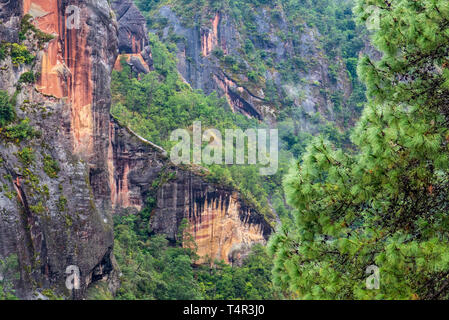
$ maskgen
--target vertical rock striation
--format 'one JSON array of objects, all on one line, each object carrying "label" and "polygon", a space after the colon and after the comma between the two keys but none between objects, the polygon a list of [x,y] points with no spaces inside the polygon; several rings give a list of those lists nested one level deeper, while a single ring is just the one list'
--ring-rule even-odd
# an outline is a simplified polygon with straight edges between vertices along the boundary
[{"label": "vertical rock striation", "polygon": [[[3,41],[21,43],[37,58],[31,64],[15,64],[9,55],[0,62],[0,89],[15,97],[17,118],[16,123],[24,119],[38,134],[29,134],[23,140],[0,140],[0,259],[17,259],[19,279],[11,278],[20,297],[30,299],[41,297],[43,289],[51,289],[65,297],[83,298],[89,285],[97,281],[107,281],[111,291],[117,289],[117,271],[113,254],[113,214],[143,209],[149,196],[156,197],[158,205],[153,213],[152,226],[154,231],[166,234],[168,238],[175,240],[183,219],[190,220],[190,232],[198,243],[200,256],[224,259],[230,263],[238,262],[253,243],[265,242],[272,228],[263,217],[244,202],[236,192],[207,182],[204,177],[185,168],[179,168],[170,163],[163,150],[116,123],[110,116],[110,76],[118,54],[119,42],[127,50],[148,52],[145,27],[135,25],[128,28],[126,24],[136,13],[129,1],[114,1],[121,27],[119,31],[107,0],[31,0],[9,1],[0,0],[0,36]],[[77,266],[80,271],[80,289],[71,292],[65,286],[67,266]],[[53,36],[49,41],[41,43],[36,31],[21,32],[21,22],[31,22],[36,29]],[[39,75],[36,83],[20,83],[19,78],[27,72]]]},{"label": "vertical rock striation", "polygon": [[121,54],[118,58],[115,65],[115,70],[121,70],[121,59],[125,58],[128,64],[132,66],[134,72],[139,73],[148,73],[152,68],[153,64],[146,26],[146,20],[138,9],[134,4],[132,0],[114,0],[112,3],[112,7],[116,15],[118,26],[119,52]]},{"label": "vertical rock striation", "polygon": [[[108,179],[107,152],[109,131],[110,87],[110,74],[117,55],[117,32],[107,0],[92,1],[88,0],[70,1],[23,0],[8,2],[16,5],[2,6],[2,39],[12,42],[19,42],[20,21],[29,20],[40,30],[54,37],[40,48],[33,32],[29,32],[23,42],[36,57],[36,64],[15,66],[9,57],[0,62],[2,69],[0,75],[2,88],[12,95],[15,91],[20,75],[26,72],[33,72],[40,75],[36,85],[23,85],[16,93],[18,119],[28,118],[30,125],[41,135],[21,142],[2,142],[0,146],[0,177],[2,188],[0,195],[0,258],[18,257],[20,279],[16,284],[19,296],[32,299],[37,295],[36,289],[50,288],[61,294],[72,295],[65,287],[66,268],[71,265],[79,266],[81,277],[81,288],[73,293],[75,298],[82,297],[91,282],[101,280],[109,280],[112,288],[115,284],[113,248],[113,231]],[[70,7],[79,9],[79,20],[76,28],[71,28],[68,23],[71,14]],[[44,162],[53,159],[59,166],[58,174],[49,175]],[[33,152],[34,161],[25,165],[19,153],[26,148]]]}]

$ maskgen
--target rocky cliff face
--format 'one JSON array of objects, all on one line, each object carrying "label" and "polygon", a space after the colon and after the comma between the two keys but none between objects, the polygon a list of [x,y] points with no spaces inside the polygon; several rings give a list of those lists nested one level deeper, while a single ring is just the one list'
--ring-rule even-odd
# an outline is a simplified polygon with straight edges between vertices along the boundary
[{"label": "rocky cliff face", "polygon": [[[201,258],[200,262],[204,262],[207,256],[213,259],[222,259],[230,263],[240,263],[254,243],[265,243],[273,228],[262,216],[243,201],[238,193],[220,186],[209,183],[203,178],[187,169],[178,168],[170,164],[162,149],[139,137],[129,129],[122,128],[115,121],[111,126],[111,133],[109,149],[109,157],[111,196],[113,206],[118,214],[128,211],[142,210],[149,195],[157,198],[157,206],[153,213],[150,226],[154,232],[165,234],[171,240],[176,241],[183,219],[187,220],[190,226],[187,232],[193,236],[198,248],[198,254]],[[121,67],[121,60],[124,56],[136,73],[144,73],[140,48],[133,48],[132,44],[141,39],[145,47],[148,42],[144,18],[130,0],[117,0],[112,3],[119,22],[119,37],[121,44],[121,50],[128,53],[120,55],[115,65],[118,71]],[[218,28],[218,17],[215,24]],[[144,52],[151,51],[144,48]]]},{"label": "rocky cliff face", "polygon": [[[272,229],[263,218],[241,199],[237,193],[209,183],[200,175],[171,165],[162,149],[139,137],[110,118],[110,75],[118,54],[119,46],[136,52],[145,47],[145,38],[139,28],[118,28],[107,0],[50,1],[42,0],[0,1],[0,36],[9,53],[0,60],[0,90],[7,91],[16,107],[16,121],[0,133],[0,259],[14,259],[18,264],[19,279],[11,278],[20,297],[32,299],[42,295],[42,288],[50,289],[59,294],[82,298],[90,284],[99,281],[107,281],[111,291],[117,289],[117,271],[113,254],[113,230],[112,215],[142,209],[149,194],[156,197],[158,205],[153,214],[152,224],[155,231],[174,239],[184,218],[191,222],[190,231],[198,242],[200,255],[226,259],[230,262],[237,261],[253,243],[265,241]],[[80,289],[70,293],[65,286],[67,266],[76,265],[80,271]],[[123,10],[130,1],[115,1],[114,6],[118,9],[119,22],[128,21],[127,14],[133,13],[133,9]],[[36,58],[20,60],[13,48],[22,50],[25,57],[29,54]],[[123,43],[123,30],[130,31],[130,43]],[[34,79],[24,81],[32,74]]]},{"label": "rocky cliff face", "polygon": [[[314,132],[311,117],[318,111],[329,121],[336,121],[336,116],[332,94],[341,93],[343,102],[347,101],[352,91],[352,85],[343,62],[339,57],[336,61],[328,61],[324,52],[318,31],[304,24],[300,28],[289,23],[282,7],[276,8],[277,12],[274,18],[272,12],[263,7],[259,7],[253,11],[254,32],[250,33],[242,27],[242,21],[238,21],[228,12],[208,10],[206,16],[203,12],[196,14],[193,22],[189,23],[173,10],[172,5],[167,2],[153,14],[152,19],[159,22],[153,32],[158,33],[166,41],[173,41],[177,46],[178,70],[192,87],[203,90],[207,94],[216,91],[226,98],[232,109],[251,117],[271,123],[276,122],[280,111],[286,106],[293,106],[300,115],[300,129]],[[260,52],[263,56],[262,61],[268,64],[263,74],[257,74],[254,64],[261,64],[253,60]],[[294,80],[285,79],[279,66],[289,69],[289,74],[294,75]],[[299,40],[285,40],[290,34],[301,35]],[[336,77],[330,74],[329,68],[332,63],[336,66]]]},{"label": "rocky cliff face", "polygon": [[[66,268],[71,265],[79,266],[81,277],[81,287],[74,297],[82,296],[89,284],[95,281],[114,278],[112,249],[113,245],[113,231],[109,195],[107,151],[109,133],[110,83],[110,73],[117,54],[117,31],[107,1],[59,1],[26,0],[9,2],[2,6],[2,23],[1,38],[11,42],[21,42],[36,58],[32,64],[14,63],[12,54],[1,61],[0,82],[1,89],[16,97],[16,111],[18,119],[27,119],[33,130],[39,133],[21,141],[8,140],[3,137],[0,148],[0,177],[2,188],[0,195],[0,258],[16,256],[19,264],[20,279],[17,284],[19,297],[34,298],[36,288],[50,288],[70,296],[64,285]],[[79,9],[79,25],[74,28],[69,28],[68,21],[71,14],[69,4]],[[35,74],[38,78],[36,84],[19,83],[19,77],[27,72]],[[53,38],[49,41],[41,41],[42,35],[28,26],[27,21]]]},{"label": "rocky cliff face", "polygon": [[182,168],[172,165],[169,161],[164,150],[148,141],[139,137],[130,130],[115,123],[111,123],[112,133],[109,150],[110,171],[111,199],[117,215],[131,211],[141,210],[148,197],[154,197],[158,203],[152,213],[150,225],[152,232],[166,235],[169,240],[176,241],[182,229],[183,221],[187,221],[187,229],[183,231],[192,236],[196,244],[200,258],[199,263],[206,262],[209,258],[223,260],[229,263],[240,263],[249,251],[251,246],[256,243],[264,244],[273,230],[271,226],[261,214],[254,210],[252,206],[243,200],[239,193],[225,187],[208,182],[206,177],[198,172],[194,173],[191,168]]},{"label": "rocky cliff face", "polygon": [[262,216],[243,201],[238,193],[232,190],[208,183],[187,171],[175,171],[176,178],[167,182],[159,189],[158,196],[157,208],[152,218],[151,226],[153,231],[167,235],[169,239],[175,240],[183,219],[188,221],[186,233],[191,236],[200,259],[197,263],[204,263],[209,261],[222,260],[231,264],[240,264],[245,256],[249,253],[251,246],[256,243],[265,244],[273,229]]}]

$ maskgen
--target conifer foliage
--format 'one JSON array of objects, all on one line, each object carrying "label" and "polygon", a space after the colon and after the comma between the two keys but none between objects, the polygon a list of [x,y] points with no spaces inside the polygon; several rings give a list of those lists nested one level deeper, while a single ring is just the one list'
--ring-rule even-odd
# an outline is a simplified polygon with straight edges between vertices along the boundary
[{"label": "conifer foliage", "polygon": [[[373,34],[373,43],[384,55],[377,61],[365,56],[359,61],[358,72],[367,87],[368,101],[362,116],[352,136],[357,152],[336,149],[324,138],[316,138],[303,157],[291,170],[283,183],[290,205],[295,208],[295,225],[278,231],[271,241],[270,250],[275,258],[274,282],[292,297],[317,299],[449,299],[449,158],[448,145],[449,135],[449,2],[445,0],[358,0],[355,10],[361,23],[371,18],[374,10],[379,16],[379,28]],[[379,267],[380,289],[368,290],[366,284],[366,268],[371,265]]]}]

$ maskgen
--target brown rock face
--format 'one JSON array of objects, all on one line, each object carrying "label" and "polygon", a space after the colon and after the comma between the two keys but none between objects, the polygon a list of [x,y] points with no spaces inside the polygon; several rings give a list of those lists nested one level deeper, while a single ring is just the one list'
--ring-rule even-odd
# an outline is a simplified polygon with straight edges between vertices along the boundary
[{"label": "brown rock face", "polygon": [[[63,129],[71,134],[73,152],[89,163],[90,169],[90,176],[95,193],[101,195],[107,194],[107,168],[106,164],[108,140],[109,134],[108,129],[110,102],[110,73],[117,56],[117,31],[111,16],[109,5],[104,1],[98,1],[95,5],[88,1],[66,1],[24,0],[24,14],[30,14],[34,19],[36,26],[43,31],[55,36],[42,53],[40,76],[37,88],[43,94],[65,99],[70,110],[70,124]],[[107,207],[107,204],[97,203],[102,207]]]},{"label": "brown rock face", "polygon": [[148,196],[154,196],[157,200],[157,205],[152,216],[150,226],[155,233],[165,234],[172,241],[176,241],[184,219],[189,223],[186,232],[192,235],[198,248],[198,253],[201,258],[199,263],[207,262],[207,258],[223,260],[229,263],[239,263],[254,243],[265,243],[273,229],[262,216],[243,201],[238,193],[221,186],[209,183],[203,178],[186,169],[179,168],[171,164],[160,148],[141,138],[114,122],[111,124],[113,133],[110,146],[110,166],[113,170],[110,177],[111,191],[111,198],[118,214],[124,209],[133,210],[139,210],[143,207]]},{"label": "brown rock face", "polygon": [[205,57],[209,55],[218,45],[218,28],[220,21],[221,17],[220,13],[216,13],[214,17],[211,21],[211,29],[202,29],[201,32],[201,45],[202,55]]},{"label": "brown rock face", "polygon": [[[1,38],[13,42],[19,42],[20,20],[28,13],[36,27],[55,36],[40,50],[35,36],[31,31],[23,42],[36,57],[36,64],[15,66],[9,56],[0,63],[0,88],[17,97],[17,118],[28,118],[30,126],[41,134],[15,143],[0,141],[0,259],[17,257],[20,280],[13,280],[19,297],[33,299],[45,288],[50,288],[58,294],[82,298],[90,284],[97,281],[107,281],[111,290],[117,289],[117,272],[113,255],[113,231],[112,214],[130,210],[137,211],[143,207],[148,196],[156,196],[158,204],[152,219],[152,229],[176,240],[182,220],[186,218],[190,223],[190,232],[195,238],[204,261],[206,256],[224,259],[231,263],[239,260],[252,243],[265,241],[272,230],[262,216],[245,204],[235,192],[206,182],[203,178],[186,169],[178,168],[171,164],[162,149],[139,137],[110,118],[110,76],[118,54],[117,27],[107,0],[26,0],[7,2],[0,0],[2,24],[0,30]],[[65,285],[67,267],[74,265],[80,269],[80,289],[70,292]],[[36,84],[22,84],[21,90],[16,90],[21,74],[30,71],[41,74]],[[61,170],[51,176],[45,165],[49,158],[56,162]],[[19,153],[26,148],[32,152],[34,161],[25,164]],[[71,28],[68,20],[77,18],[72,5],[79,10],[79,26]]]},{"label": "brown rock face", "polygon": [[[107,1],[71,1],[23,0],[7,2],[17,5],[5,7],[10,11],[2,11],[3,27],[0,34],[5,34],[10,41],[19,42],[20,19],[28,13],[32,18],[31,22],[42,31],[53,35],[54,39],[44,45],[44,50],[39,51],[32,31],[24,43],[37,57],[35,66],[13,66],[9,57],[0,63],[2,67],[0,74],[1,88],[13,94],[21,74],[29,70],[41,74],[37,84],[24,85],[17,95],[17,104],[23,106],[16,109],[18,118],[29,118],[31,127],[41,132],[41,136],[26,139],[18,144],[0,142],[0,180],[2,187],[0,194],[0,259],[16,256],[19,264],[20,281],[15,283],[20,297],[34,298],[37,290],[49,288],[67,296],[82,297],[90,283],[101,280],[114,280],[113,235],[107,160],[107,151],[109,132],[110,86],[110,74],[117,55],[117,29],[110,17],[111,12]],[[68,291],[65,286],[66,268],[71,265],[77,266],[81,272],[80,290]],[[60,169],[56,176],[50,177],[44,167],[44,155],[55,160]],[[76,6],[79,10],[79,28],[69,28],[67,20],[71,13],[68,6]],[[32,150],[35,160],[27,166],[21,162],[17,152],[25,148]]]},{"label": "brown rock face", "polygon": [[137,73],[148,73],[152,68],[153,63],[151,54],[151,50],[149,46],[148,33],[146,26],[146,20],[138,9],[131,0],[114,0],[112,3],[112,7],[116,15],[118,25],[119,51],[121,55],[118,58],[115,67],[116,70],[121,70],[120,60],[124,55],[126,58],[128,63],[133,67],[133,71]]},{"label": "brown rock face", "polygon": [[119,40],[119,49],[120,53],[132,53],[141,52],[148,44],[148,39],[146,27],[146,20],[138,9],[131,0],[112,0],[112,8],[115,12],[117,21],[119,25],[119,32],[118,36]]},{"label": "brown rock face", "polygon": [[[38,82],[38,90],[44,94],[60,98],[66,98],[71,107],[71,123],[70,128],[73,138],[73,149],[75,153],[90,157],[94,155],[94,138],[96,134],[94,130],[94,114],[101,110],[95,110],[94,101],[100,101],[103,97],[94,97],[95,88],[108,83],[98,82],[93,79],[98,75],[93,75],[94,66],[96,69],[101,61],[110,66],[110,60],[115,59],[116,53],[115,40],[111,43],[104,43],[110,39],[111,35],[105,34],[106,39],[99,39],[103,34],[96,34],[97,30],[88,23],[89,17],[97,15],[96,8],[85,1],[57,1],[35,0],[24,0],[23,11],[33,17],[37,28],[56,37],[50,42],[42,54],[41,65],[41,76]],[[94,40],[101,41],[94,46]],[[96,46],[98,50],[94,52]]]},{"label": "brown rock face", "polygon": [[42,61],[41,77],[39,81],[39,91],[47,95],[51,95],[58,98],[67,97],[68,93],[66,88],[64,88],[65,79],[61,77],[63,72],[67,67],[63,59],[62,54],[61,42],[59,37],[64,31],[63,23],[65,16],[61,15],[56,1],[34,0],[23,0],[23,10],[24,14],[29,14],[34,18],[36,26],[45,33],[56,35],[56,38],[49,43],[47,48],[43,54]]},{"label": "brown rock face", "polygon": [[258,97],[245,88],[239,85],[231,79],[222,71],[218,72],[212,76],[212,77],[228,102],[233,112],[239,112],[250,118],[261,120],[265,117],[274,117],[274,114],[270,114],[271,107],[266,105],[266,103],[262,97]]}]

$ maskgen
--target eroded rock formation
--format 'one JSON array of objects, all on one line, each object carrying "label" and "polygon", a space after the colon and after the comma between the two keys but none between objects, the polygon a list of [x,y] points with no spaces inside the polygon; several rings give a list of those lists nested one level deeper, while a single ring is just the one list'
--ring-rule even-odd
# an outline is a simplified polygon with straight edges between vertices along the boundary
[{"label": "eroded rock formation", "polygon": [[254,243],[265,243],[272,231],[272,227],[261,214],[254,210],[251,205],[242,200],[240,194],[229,188],[208,182],[206,177],[187,168],[177,167],[170,163],[163,149],[137,136],[127,128],[122,127],[113,121],[111,125],[112,130],[111,143],[109,148],[111,172],[110,180],[111,188],[111,196],[117,214],[130,210],[134,211],[142,209],[148,197],[154,197],[158,202],[152,214],[150,226],[153,232],[166,235],[173,242],[177,240],[184,219],[188,222],[186,232],[192,236],[198,248],[198,254],[201,258],[198,263],[207,262],[207,258],[223,260],[229,263],[240,263]]},{"label": "eroded rock formation", "polygon": [[[54,38],[39,47],[35,32],[29,30],[22,42],[37,57],[32,65],[14,65],[9,56],[1,62],[1,88],[11,95],[15,93],[17,104],[16,112],[19,119],[29,118],[29,124],[40,134],[21,141],[2,141],[0,148],[0,177],[2,188],[0,195],[0,258],[16,256],[19,264],[20,281],[16,283],[18,295],[25,298],[35,298],[37,288],[51,288],[60,294],[71,295],[65,286],[66,268],[71,265],[79,267],[81,278],[81,288],[75,292],[75,297],[81,297],[91,282],[108,279],[112,289],[116,286],[114,270],[112,213],[109,196],[107,157],[110,99],[110,74],[117,55],[117,30],[107,0],[93,1],[86,0],[65,1],[23,0],[11,2],[17,4],[9,11],[2,10],[3,27],[2,34],[7,34],[10,41],[19,42],[20,22],[26,20]],[[21,85],[22,89],[16,89],[20,75],[29,71],[40,75],[36,84]],[[79,9],[79,25],[75,28],[69,28],[67,20],[72,12],[67,8],[71,5]],[[32,152],[34,160],[25,163],[19,154],[24,150]],[[49,159],[57,163],[59,170],[50,174],[46,165]]]},{"label": "eroded rock formation", "polygon": [[159,192],[157,208],[152,220],[152,227],[154,231],[166,234],[172,240],[176,239],[178,229],[172,227],[181,225],[183,218],[188,221],[186,233],[192,237],[200,259],[198,263],[214,262],[216,260],[222,260],[231,264],[240,264],[245,256],[249,253],[251,246],[256,243],[265,243],[273,229],[260,214],[244,203],[238,193],[231,190],[209,184],[195,176],[186,172],[177,172],[177,179],[164,184]]},{"label": "eroded rock formation", "polygon": [[148,38],[148,33],[146,27],[146,20],[138,9],[134,4],[132,0],[114,0],[112,3],[112,7],[115,13],[118,24],[118,29],[119,49],[120,55],[117,60],[115,67],[116,70],[121,70],[121,59],[124,57],[127,63],[132,67],[134,72],[139,73],[148,73],[152,68],[153,63]]}]

